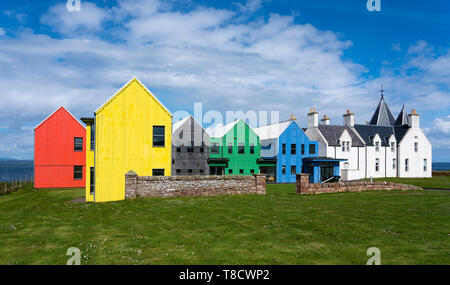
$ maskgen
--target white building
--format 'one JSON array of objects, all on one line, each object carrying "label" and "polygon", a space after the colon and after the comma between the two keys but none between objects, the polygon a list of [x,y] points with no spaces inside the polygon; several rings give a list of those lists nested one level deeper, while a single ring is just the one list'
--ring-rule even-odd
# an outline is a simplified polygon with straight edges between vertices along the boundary
[{"label": "white building", "polygon": [[322,124],[318,125],[318,113],[314,110],[308,114],[308,127],[305,132],[311,140],[319,140],[319,155],[328,156],[339,159],[349,159],[345,162],[341,162],[341,176],[343,180],[351,180],[374,177],[431,177],[432,147],[419,125],[419,114],[414,110],[408,115],[403,107],[395,121],[382,95],[376,110],[370,122],[364,125],[355,123],[355,115],[348,110],[344,117],[344,125],[330,125],[329,120],[325,115]]}]

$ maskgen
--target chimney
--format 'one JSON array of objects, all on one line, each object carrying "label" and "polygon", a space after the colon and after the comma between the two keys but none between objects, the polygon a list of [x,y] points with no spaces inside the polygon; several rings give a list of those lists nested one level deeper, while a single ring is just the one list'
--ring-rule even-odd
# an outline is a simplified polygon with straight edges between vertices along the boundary
[{"label": "chimney", "polygon": [[328,125],[330,124],[330,120],[325,114],[324,116],[321,120],[321,124],[324,125]]},{"label": "chimney", "polygon": [[316,108],[311,108],[309,113],[307,114],[308,128],[311,128],[318,127],[318,111],[317,113]]},{"label": "chimney", "polygon": [[355,121],[355,114],[353,113],[349,110],[347,110],[347,111],[343,116],[344,125],[348,126],[349,127],[354,127]]},{"label": "chimney", "polygon": [[420,122],[419,117],[420,117],[418,113],[417,114],[415,109],[412,109],[411,114],[408,114],[409,121],[408,122],[409,127],[415,127],[419,128]]}]

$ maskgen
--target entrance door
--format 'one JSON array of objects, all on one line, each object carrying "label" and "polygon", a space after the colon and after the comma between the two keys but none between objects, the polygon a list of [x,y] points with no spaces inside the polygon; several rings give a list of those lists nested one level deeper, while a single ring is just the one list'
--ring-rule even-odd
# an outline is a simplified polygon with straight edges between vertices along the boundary
[{"label": "entrance door", "polygon": [[222,166],[210,166],[210,175],[223,175],[224,167]]},{"label": "entrance door", "polygon": [[333,164],[328,163],[324,163],[320,165],[321,169],[321,180],[324,181],[328,179],[329,178],[334,176],[333,165]]}]

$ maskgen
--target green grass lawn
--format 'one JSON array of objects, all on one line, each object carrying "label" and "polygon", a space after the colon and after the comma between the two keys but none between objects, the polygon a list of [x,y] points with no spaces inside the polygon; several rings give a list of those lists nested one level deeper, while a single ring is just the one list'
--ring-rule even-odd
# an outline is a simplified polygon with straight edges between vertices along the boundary
[{"label": "green grass lawn", "polygon": [[386,181],[388,181],[398,183],[410,184],[424,188],[443,189],[450,189],[450,176],[434,176],[431,178],[377,178],[373,180]]},{"label": "green grass lawn", "polygon": [[79,189],[34,191],[26,189],[0,197],[0,264],[65,264],[67,260],[66,252],[69,247],[78,247],[82,252],[82,264],[363,264],[367,262],[366,250],[370,247],[380,247],[382,264],[450,264],[450,191],[380,192],[346,193],[300,196],[295,193],[295,185],[285,185],[267,185],[267,195],[222,196],[216,197],[149,198],[105,203],[74,203],[68,202],[83,195],[83,190]]}]

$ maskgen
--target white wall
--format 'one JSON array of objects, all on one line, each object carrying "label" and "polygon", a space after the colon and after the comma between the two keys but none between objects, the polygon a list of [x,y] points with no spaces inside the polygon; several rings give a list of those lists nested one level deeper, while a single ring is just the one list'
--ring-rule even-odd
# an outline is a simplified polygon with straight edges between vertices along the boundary
[{"label": "white wall", "polygon": [[[417,127],[411,127],[405,135],[400,142],[398,148],[399,166],[399,177],[432,177],[431,161],[432,163],[432,147],[430,143],[426,137],[421,129]],[[409,160],[409,170],[407,173],[405,170],[405,160],[407,157]],[[423,171],[423,159],[427,159],[427,171]],[[418,152],[414,152],[414,143],[418,141]]]}]

